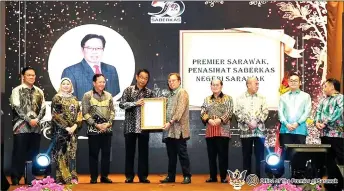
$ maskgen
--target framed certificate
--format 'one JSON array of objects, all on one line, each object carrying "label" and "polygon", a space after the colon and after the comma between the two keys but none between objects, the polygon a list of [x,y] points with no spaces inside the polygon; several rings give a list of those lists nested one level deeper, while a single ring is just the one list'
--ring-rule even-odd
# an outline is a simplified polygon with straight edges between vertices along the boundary
[{"label": "framed certificate", "polygon": [[164,125],[165,125],[166,121],[166,99],[164,98],[144,98],[144,104],[141,109],[141,129],[144,130],[161,130]]}]

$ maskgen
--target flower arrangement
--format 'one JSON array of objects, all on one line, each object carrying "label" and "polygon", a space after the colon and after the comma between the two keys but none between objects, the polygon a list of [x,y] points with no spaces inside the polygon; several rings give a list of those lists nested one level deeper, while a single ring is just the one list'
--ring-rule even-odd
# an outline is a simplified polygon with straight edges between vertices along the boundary
[{"label": "flower arrangement", "polygon": [[307,118],[306,122],[307,126],[315,125],[314,124],[314,120],[311,118]]},{"label": "flower arrangement", "polygon": [[[41,180],[34,180],[31,182],[31,186],[25,187],[20,187],[15,189],[14,191],[70,191],[73,189],[71,189],[73,185],[66,185],[66,186],[59,184],[55,183],[54,179],[49,176],[48,177]],[[74,183],[72,184],[76,184],[78,183]]]},{"label": "flower arrangement", "polygon": [[323,191],[323,189],[320,185],[316,184],[308,184],[297,186],[290,183],[281,183],[283,184],[278,184],[274,185],[270,184],[263,184],[259,186],[254,188],[253,191]]},{"label": "flower arrangement", "polygon": [[325,191],[324,187],[323,189],[319,184],[305,184],[301,186],[303,189],[303,191]]},{"label": "flower arrangement", "polygon": [[[289,76],[289,72],[285,72],[279,90],[280,95],[282,95],[290,90],[288,82]],[[279,155],[281,155],[282,150],[280,146],[279,139],[279,130],[281,126],[281,123],[278,123],[276,126],[276,130],[275,143],[274,148],[275,146],[274,152],[278,154]]]},{"label": "flower arrangement", "polygon": [[284,76],[281,83],[279,90],[280,95],[281,95],[289,91],[290,89],[288,84],[289,74],[288,72],[285,72]]},{"label": "flower arrangement", "polygon": [[302,188],[292,184],[288,183],[281,183],[283,184],[278,184],[274,185],[270,184],[263,184],[253,189],[253,191],[303,191],[303,189]]}]

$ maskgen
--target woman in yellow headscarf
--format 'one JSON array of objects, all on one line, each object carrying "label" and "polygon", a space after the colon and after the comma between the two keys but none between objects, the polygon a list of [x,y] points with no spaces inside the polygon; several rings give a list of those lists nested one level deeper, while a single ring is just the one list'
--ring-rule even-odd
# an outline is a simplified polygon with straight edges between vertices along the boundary
[{"label": "woman in yellow headscarf", "polygon": [[72,95],[73,91],[73,86],[71,80],[68,78],[63,78],[61,81],[59,90],[57,94],[53,97],[51,106],[52,112],[52,130],[53,138],[55,142],[52,152],[52,157],[56,164],[56,183],[68,184],[77,183],[76,162],[77,137],[76,132],[77,128],[81,125],[82,117],[81,119],[80,107],[79,103],[76,97]]}]

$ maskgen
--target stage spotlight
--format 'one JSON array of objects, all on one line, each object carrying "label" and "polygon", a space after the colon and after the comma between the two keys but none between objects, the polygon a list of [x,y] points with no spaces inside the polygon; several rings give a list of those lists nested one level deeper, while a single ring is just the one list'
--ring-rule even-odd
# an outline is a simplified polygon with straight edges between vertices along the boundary
[{"label": "stage spotlight", "polygon": [[47,154],[43,153],[39,154],[38,154],[36,158],[36,161],[39,166],[46,167],[50,164],[50,158]]},{"label": "stage spotlight", "polygon": [[33,175],[38,176],[44,175],[48,175],[50,173],[51,165],[51,160],[48,154],[46,153],[41,153],[37,155],[33,162],[32,167],[32,171]]},{"label": "stage spotlight", "polygon": [[268,177],[272,179],[276,178],[280,178],[283,176],[284,172],[284,166],[281,159],[279,155],[275,153],[270,153],[272,154],[267,155],[265,162],[265,172],[268,176]]},{"label": "stage spotlight", "polygon": [[268,165],[273,166],[277,165],[280,161],[280,155],[279,157],[276,153],[272,153],[270,154],[266,157],[266,161]]},{"label": "stage spotlight", "polygon": [[34,161],[28,161],[26,162],[25,175],[25,184],[30,184],[32,180],[36,179],[36,176],[40,176],[45,175],[43,176],[51,175],[52,169],[51,159],[49,155],[51,154],[51,151],[55,143],[55,139],[53,139],[50,144],[48,150],[44,153],[40,153],[32,160]]}]

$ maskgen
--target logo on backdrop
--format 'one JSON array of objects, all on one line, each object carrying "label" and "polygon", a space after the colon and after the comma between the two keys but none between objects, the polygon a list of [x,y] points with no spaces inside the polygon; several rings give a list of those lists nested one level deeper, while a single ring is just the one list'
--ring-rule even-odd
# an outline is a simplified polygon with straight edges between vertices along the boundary
[{"label": "logo on backdrop", "polygon": [[258,185],[260,181],[258,176],[254,174],[250,174],[246,177],[247,170],[245,170],[241,172],[237,169],[233,172],[231,170],[227,170],[228,176],[228,183],[233,186],[233,189],[236,190],[241,190],[243,185],[245,185],[245,183],[250,186],[253,187]]},{"label": "logo on backdrop", "polygon": [[251,174],[247,176],[246,179],[246,184],[253,187],[253,186],[257,186],[258,185],[260,181],[259,177],[255,174]]},{"label": "logo on backdrop", "polygon": [[232,185],[234,190],[241,190],[241,188],[245,183],[245,179],[247,170],[245,170],[241,172],[237,169],[233,172],[231,170],[227,170],[229,180],[229,184]]},{"label": "logo on backdrop", "polygon": [[180,16],[185,10],[185,6],[183,2],[181,1],[152,1],[151,5],[154,7],[160,7],[161,9],[160,11],[155,13],[149,13],[151,12],[147,13],[152,16],[151,19],[151,23],[181,23],[182,21]]}]

